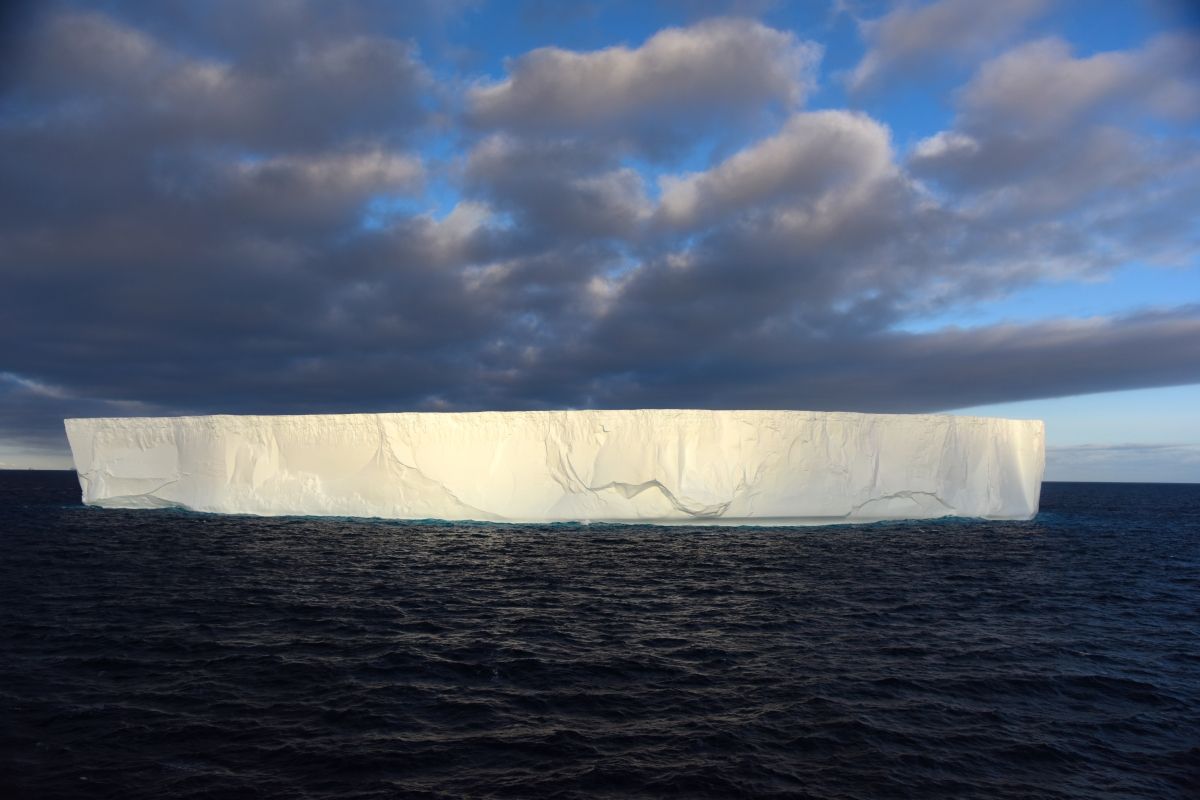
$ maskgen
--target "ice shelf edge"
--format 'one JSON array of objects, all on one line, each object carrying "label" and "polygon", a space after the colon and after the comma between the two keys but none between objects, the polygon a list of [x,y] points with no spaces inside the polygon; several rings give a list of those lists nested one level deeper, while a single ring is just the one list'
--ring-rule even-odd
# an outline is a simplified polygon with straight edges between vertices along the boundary
[{"label": "ice shelf edge", "polygon": [[838,412],[666,410],[558,411],[67,419],[65,425],[85,504],[124,508],[178,507],[216,513],[337,516],[537,523],[581,521],[667,524],[806,525],[954,516],[1028,520],[1037,513],[1044,465],[1044,425],[1039,421],[933,415],[879,415]]}]

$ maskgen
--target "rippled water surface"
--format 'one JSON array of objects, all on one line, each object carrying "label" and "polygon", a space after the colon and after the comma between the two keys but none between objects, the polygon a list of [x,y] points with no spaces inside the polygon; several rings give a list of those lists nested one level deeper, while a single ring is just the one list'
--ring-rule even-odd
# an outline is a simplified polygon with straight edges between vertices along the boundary
[{"label": "rippled water surface", "polygon": [[1177,798],[1200,798],[1200,486],[1046,484],[1041,515],[1033,523],[944,522],[802,529],[487,526],[196,515],[170,511],[110,511],[80,507],[74,473],[0,472],[0,794],[5,797],[210,798],[454,797]]}]

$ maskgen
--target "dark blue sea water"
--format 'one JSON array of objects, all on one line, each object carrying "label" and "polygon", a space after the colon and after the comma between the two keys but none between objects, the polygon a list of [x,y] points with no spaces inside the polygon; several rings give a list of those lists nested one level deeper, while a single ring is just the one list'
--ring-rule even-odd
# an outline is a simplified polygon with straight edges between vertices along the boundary
[{"label": "dark blue sea water", "polygon": [[436,525],[301,518],[273,519],[83,508],[73,473],[0,472],[0,796],[7,798],[773,797],[824,798],[1200,798],[1200,485],[1046,484],[1041,515],[1033,523],[938,522],[810,529],[743,529]]}]

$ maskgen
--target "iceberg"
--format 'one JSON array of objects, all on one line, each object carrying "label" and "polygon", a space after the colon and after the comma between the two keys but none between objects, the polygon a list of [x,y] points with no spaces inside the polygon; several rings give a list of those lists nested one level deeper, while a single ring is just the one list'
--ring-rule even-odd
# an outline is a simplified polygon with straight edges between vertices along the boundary
[{"label": "iceberg", "polygon": [[1044,465],[1044,425],[1039,421],[940,415],[897,415],[788,411],[640,410],[565,410],[558,411],[66,419],[65,425],[85,504],[113,508],[179,508],[205,512],[263,515],[308,515],[542,523],[569,521],[671,524],[807,525],[953,516],[1024,520],[1037,513]]}]

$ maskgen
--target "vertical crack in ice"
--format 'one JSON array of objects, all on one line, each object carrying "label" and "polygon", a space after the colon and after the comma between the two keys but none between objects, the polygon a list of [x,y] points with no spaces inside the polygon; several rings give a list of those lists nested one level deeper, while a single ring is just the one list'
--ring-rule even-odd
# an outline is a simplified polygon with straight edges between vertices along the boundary
[{"label": "vertical crack in ice", "polygon": [[373,415],[379,437],[375,453],[372,460],[382,465],[385,471],[394,475],[403,482],[403,473],[409,472],[428,484],[439,489],[462,510],[474,516],[464,518],[483,520],[496,520],[501,516],[465,502],[443,482],[433,478],[417,466],[405,463],[396,454],[390,440],[381,414]]}]

